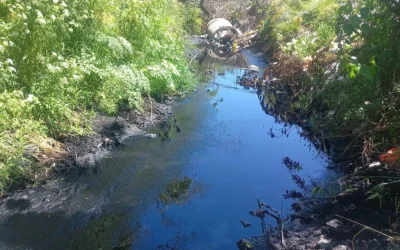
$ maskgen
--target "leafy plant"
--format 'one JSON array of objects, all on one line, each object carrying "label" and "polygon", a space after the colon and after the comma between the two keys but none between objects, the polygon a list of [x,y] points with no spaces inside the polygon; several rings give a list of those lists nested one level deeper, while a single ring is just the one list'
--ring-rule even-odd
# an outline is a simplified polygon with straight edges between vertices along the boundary
[{"label": "leafy plant", "polygon": [[[194,84],[194,78],[188,67],[184,54],[185,44],[184,38],[188,31],[198,32],[201,25],[200,12],[194,6],[181,3],[176,0],[81,1],[75,0],[35,0],[31,1],[5,0],[0,2],[0,108],[0,149],[0,162],[2,174],[0,178],[0,191],[21,175],[35,171],[38,162],[50,167],[57,158],[49,149],[48,144],[57,145],[53,151],[59,152],[59,158],[63,155],[60,145],[51,140],[72,135],[90,133],[89,121],[96,111],[112,115],[123,109],[141,109],[143,102],[142,96],[150,94],[157,97],[191,89]],[[31,159],[29,155],[39,153],[54,161]],[[31,152],[28,148],[35,148],[35,153]]]}]

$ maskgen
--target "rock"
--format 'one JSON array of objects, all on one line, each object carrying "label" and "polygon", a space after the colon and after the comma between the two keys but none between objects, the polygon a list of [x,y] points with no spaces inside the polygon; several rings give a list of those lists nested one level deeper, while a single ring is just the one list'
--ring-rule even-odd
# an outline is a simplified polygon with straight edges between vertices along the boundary
[{"label": "rock", "polygon": [[339,246],[335,246],[332,250],[348,250],[347,246],[345,245],[337,245]]},{"label": "rock", "polygon": [[252,243],[250,241],[246,239],[243,239],[237,242],[237,247],[238,245],[239,250],[247,250],[252,249]]},{"label": "rock", "polygon": [[369,166],[369,168],[373,168],[381,166],[381,163],[379,162],[372,162]]},{"label": "rock", "polygon": [[325,224],[328,226],[336,229],[337,228],[341,226],[342,224],[339,220],[335,219],[333,219],[329,221]]},{"label": "rock", "polygon": [[124,144],[123,140],[119,137],[116,137],[112,140],[114,141],[114,145],[118,147],[124,145]]},{"label": "rock", "polygon": [[317,244],[320,247],[324,249],[326,249],[331,242],[331,240],[327,239],[323,234],[322,236],[321,234],[320,239]]},{"label": "rock", "polygon": [[381,248],[382,244],[379,242],[377,241],[379,240],[374,239],[370,241],[368,241],[367,246],[368,244],[368,249],[371,249],[376,250],[374,249],[378,250],[383,248]]},{"label": "rock", "polygon": [[76,160],[76,165],[79,167],[84,167],[82,168],[89,167],[94,167],[96,163],[94,154],[92,153],[90,153],[86,155],[81,157],[77,157]]},{"label": "rock", "polygon": [[171,105],[173,101],[172,98],[168,97],[167,96],[164,100],[164,103],[167,105]]},{"label": "rock", "polygon": [[245,228],[252,226],[250,225],[252,224],[244,220],[240,220],[242,224],[244,227]]}]

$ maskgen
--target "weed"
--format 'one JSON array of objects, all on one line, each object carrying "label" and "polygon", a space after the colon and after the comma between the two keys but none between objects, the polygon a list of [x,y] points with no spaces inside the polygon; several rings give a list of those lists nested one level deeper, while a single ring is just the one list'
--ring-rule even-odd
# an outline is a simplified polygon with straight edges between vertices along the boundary
[{"label": "weed", "polygon": [[[198,9],[193,6],[173,0],[158,0],[140,1],[136,0],[98,1],[59,0],[49,1],[40,0],[28,1],[6,0],[0,2],[0,187],[0,191],[22,175],[32,172],[38,161],[50,166],[53,162],[43,159],[56,159],[51,151],[62,153],[59,145],[51,139],[77,134],[82,135],[90,132],[89,121],[96,111],[112,115],[124,109],[140,109],[143,102],[142,96],[150,93],[156,97],[192,89],[194,78],[188,67],[184,54],[184,37],[188,30],[198,33],[201,22]],[[29,155],[42,155],[34,160]]]}]

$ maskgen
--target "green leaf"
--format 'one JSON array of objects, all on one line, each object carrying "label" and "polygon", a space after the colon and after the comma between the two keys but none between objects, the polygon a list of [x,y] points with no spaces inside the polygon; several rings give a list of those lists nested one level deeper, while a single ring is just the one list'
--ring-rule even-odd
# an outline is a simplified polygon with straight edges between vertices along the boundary
[{"label": "green leaf", "polygon": [[359,70],[359,68],[356,64],[350,63],[346,66],[346,68],[347,72],[350,78],[353,78],[351,79],[355,78],[356,74]]},{"label": "green leaf", "polygon": [[363,36],[368,36],[368,35],[370,32],[370,27],[367,23],[363,23],[360,28]]},{"label": "green leaf", "polygon": [[370,63],[374,69],[376,67],[376,63],[375,56],[373,56],[370,61]]},{"label": "green leaf", "polygon": [[343,32],[344,30],[345,34],[349,36],[353,33],[354,29],[352,25],[350,24],[345,24],[343,27]]},{"label": "green leaf", "polygon": [[340,6],[338,10],[339,12],[339,14],[341,14],[345,12],[347,7],[345,6],[347,5],[344,5]]},{"label": "green leaf", "polygon": [[360,14],[363,19],[367,18],[370,12],[370,9],[366,7],[364,7],[360,9]]},{"label": "green leaf", "polygon": [[343,14],[343,13],[348,15],[349,14],[350,14],[352,10],[352,6],[351,4],[348,4],[340,6],[338,12],[339,10],[339,14]]},{"label": "green leaf", "polygon": [[350,22],[354,29],[358,29],[361,23],[361,19],[356,15],[354,15],[350,17]]},{"label": "green leaf", "polygon": [[370,66],[364,64],[362,65],[361,66],[359,72],[361,74],[367,79],[372,82],[373,80],[374,75],[373,74],[371,70]]},{"label": "green leaf", "polygon": [[352,4],[349,3],[349,4],[344,5],[346,6],[345,9],[344,13],[346,14],[350,14],[352,11]]}]

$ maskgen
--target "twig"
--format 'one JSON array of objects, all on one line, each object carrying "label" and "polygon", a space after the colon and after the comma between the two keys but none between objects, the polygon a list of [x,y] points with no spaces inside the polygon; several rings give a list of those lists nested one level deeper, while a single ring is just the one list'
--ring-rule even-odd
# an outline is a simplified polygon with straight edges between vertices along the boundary
[{"label": "twig", "polygon": [[324,134],[322,130],[320,130],[321,134],[321,137],[323,145],[323,149],[326,154],[326,147],[324,139]]},{"label": "twig", "polygon": [[355,250],[355,248],[354,241],[357,236],[363,231],[366,229],[368,229],[364,227],[364,228],[360,230],[357,234],[355,234],[352,240],[352,244],[353,250]]},{"label": "twig", "polygon": [[[264,218],[264,217],[263,215],[261,219],[260,217],[262,225],[262,229],[264,236],[266,233],[266,228]],[[258,206],[261,211],[262,209],[262,205],[259,199],[260,198],[257,198]]]},{"label": "twig", "polygon": [[284,224],[285,223],[281,222],[281,237],[282,245],[284,248],[284,249],[288,248],[286,246],[286,243],[284,237]]},{"label": "twig", "polygon": [[366,229],[370,230],[377,233],[389,238],[393,240],[400,241],[400,238],[398,237],[391,236],[377,230],[365,225],[360,223],[344,217],[339,215],[335,214],[335,216],[348,221],[363,227]]},{"label": "twig", "polygon": [[200,54],[203,52],[200,52],[198,53],[194,56],[193,56],[188,65],[189,67],[190,65],[195,58]]},{"label": "twig", "polygon": [[[258,205],[261,210],[263,205],[266,209],[264,210],[264,214],[265,213],[276,219],[279,226],[280,226],[281,238],[281,243],[284,249],[286,249],[286,243],[284,237],[284,224],[281,218],[280,213],[278,210],[276,210],[269,205],[265,203],[260,203],[259,197],[258,199],[257,197]],[[263,219],[262,217],[263,233],[264,231],[265,224]],[[267,210],[269,209],[270,211]],[[273,214],[274,213],[276,214]]]},{"label": "twig", "polygon": [[[277,249],[275,245],[273,244],[271,234],[271,226],[270,224],[269,233],[269,242],[271,246],[273,249]],[[265,236],[266,238],[266,235]]]}]

